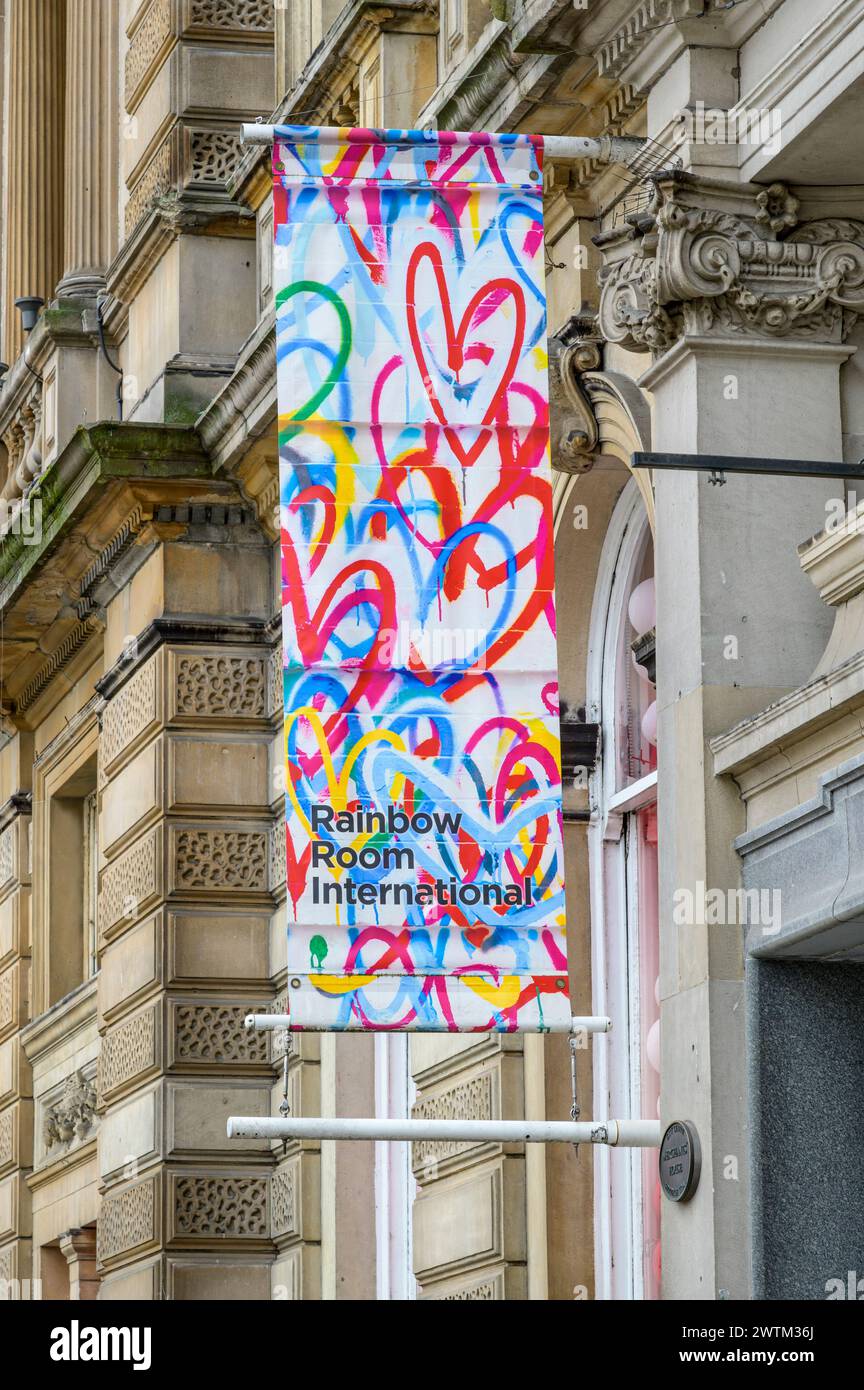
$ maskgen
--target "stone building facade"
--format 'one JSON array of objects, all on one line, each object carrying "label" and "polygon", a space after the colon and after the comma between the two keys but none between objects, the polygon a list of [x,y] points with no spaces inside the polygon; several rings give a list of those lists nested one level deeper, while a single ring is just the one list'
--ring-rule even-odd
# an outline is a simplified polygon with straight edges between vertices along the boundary
[{"label": "stone building facade", "polygon": [[[860,1267],[861,1189],[856,1174],[864,1007],[858,866],[862,732],[860,505],[836,481],[645,473],[630,466],[634,450],[858,461],[864,451],[864,384],[856,350],[864,336],[864,169],[854,136],[864,65],[862,0],[602,0],[4,0],[2,12],[2,376],[0,407],[0,1277],[14,1295],[64,1299],[588,1299],[825,1297],[828,1282]],[[567,1118],[572,1100],[566,1038],[297,1038],[245,1033],[246,1011],[284,1008],[286,990],[271,191],[266,151],[239,144],[241,121],[300,122],[648,136],[640,173],[592,161],[548,166],[545,177],[568,899],[574,1011],[611,1014],[614,1033],[576,1051],[581,1114],[692,1119],[702,1139],[702,1179],[691,1203],[660,1203],[655,1154],[529,1146],[271,1144],[226,1139],[227,1115],[279,1113],[284,1077],[295,1114]],[[780,893],[781,915],[745,927],[734,915],[740,888]],[[720,891],[732,921],[706,912],[705,894]],[[15,299],[43,300],[31,330]]]}]

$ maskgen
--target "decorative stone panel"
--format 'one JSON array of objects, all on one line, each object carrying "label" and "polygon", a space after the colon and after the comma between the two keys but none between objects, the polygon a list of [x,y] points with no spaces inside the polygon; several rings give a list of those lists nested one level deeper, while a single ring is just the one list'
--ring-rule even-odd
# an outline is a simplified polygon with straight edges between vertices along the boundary
[{"label": "decorative stone panel", "polygon": [[[415,1118],[425,1120],[489,1120],[497,1118],[500,1110],[493,1084],[493,1073],[487,1071],[464,1080],[448,1089],[424,1098],[413,1107],[412,1113]],[[428,1140],[413,1143],[412,1148],[412,1167],[416,1173],[429,1177],[436,1177],[435,1167],[445,1160],[461,1155],[478,1145],[447,1140],[441,1141]]]},{"label": "decorative stone panel", "polygon": [[268,34],[274,31],[274,0],[187,0],[188,6],[187,28],[212,28],[222,30],[228,29],[236,31],[253,30]]},{"label": "decorative stone panel", "polygon": [[190,185],[224,185],[232,174],[243,152],[243,147],[238,136],[227,130],[196,129],[185,132],[188,139],[187,180]]},{"label": "decorative stone panel", "polygon": [[287,858],[286,827],[282,817],[270,834],[270,883],[272,889],[278,889],[286,884],[287,878]]},{"label": "decorative stone panel", "polygon": [[26,1004],[29,976],[28,961],[20,959],[0,974],[0,1036],[14,1031],[24,1023],[26,1016]]},{"label": "decorative stone panel", "polygon": [[120,922],[133,920],[144,912],[158,896],[160,876],[159,849],[161,838],[158,828],[143,837],[108,866],[103,873],[99,898],[99,923],[101,934],[108,935]]},{"label": "decorative stone panel", "polygon": [[4,887],[15,875],[15,839],[17,832],[17,825],[13,822],[0,835],[0,888]]},{"label": "decorative stone panel", "polygon": [[137,103],[137,99],[145,83],[170,49],[174,36],[173,13],[173,0],[151,0],[143,9],[141,18],[131,35],[125,61],[125,98],[127,110],[132,111]]},{"label": "decorative stone panel", "polygon": [[176,1237],[194,1237],[208,1239],[267,1239],[269,1232],[267,1178],[183,1175],[173,1176],[173,1229]]},{"label": "decorative stone panel", "polygon": [[172,652],[174,703],[173,716],[202,718],[217,717],[264,719],[268,717],[268,674],[266,658],[259,656]]},{"label": "decorative stone panel", "polygon": [[106,772],[122,753],[137,741],[140,736],[157,720],[157,707],[156,658],[152,658],[135,673],[106,707],[103,717],[99,752],[101,765]]},{"label": "decorative stone panel", "polygon": [[0,1113],[0,1171],[13,1164],[16,1156],[15,1107],[9,1107]]},{"label": "decorative stone panel", "polygon": [[499,1279],[480,1282],[458,1291],[445,1294],[435,1301],[494,1301],[503,1298],[503,1285]]},{"label": "decorative stone panel", "polygon": [[175,1063],[211,1064],[219,1067],[233,1063],[266,1064],[268,1060],[268,1039],[266,1034],[245,1030],[244,1019],[253,1006],[215,1003],[177,1003],[173,1006],[173,1059]]},{"label": "decorative stone panel", "polygon": [[268,659],[269,694],[268,707],[268,715],[284,717],[284,692],[283,659],[282,648],[278,647],[273,650]]},{"label": "decorative stone panel", "polygon": [[160,197],[168,193],[172,185],[174,136],[172,131],[157,149],[138,178],[130,188],[125,210],[125,232],[128,237],[153,203]]},{"label": "decorative stone panel", "polygon": [[61,1088],[42,1100],[42,1136],[45,1162],[51,1162],[64,1155],[72,1148],[91,1139],[95,1135],[97,1095],[95,1082],[77,1069],[62,1084]]},{"label": "decorative stone panel", "polygon": [[297,1207],[297,1166],[286,1164],[276,1169],[271,1180],[271,1233],[274,1238],[284,1236],[298,1234]]},{"label": "decorative stone panel", "polygon": [[148,1244],[157,1237],[157,1205],[156,1178],[150,1178],[119,1193],[110,1192],[104,1196],[100,1211],[97,1232],[97,1252],[99,1261],[104,1262]]},{"label": "decorative stone panel", "polygon": [[269,891],[271,880],[271,834],[263,830],[241,830],[202,828],[179,828],[172,831],[173,886],[178,892],[193,891],[225,892],[236,891],[262,894]]},{"label": "decorative stone panel", "polygon": [[102,1098],[153,1068],[157,1060],[157,1018],[155,1008],[150,1008],[110,1030],[102,1038],[99,1063],[99,1093]]}]

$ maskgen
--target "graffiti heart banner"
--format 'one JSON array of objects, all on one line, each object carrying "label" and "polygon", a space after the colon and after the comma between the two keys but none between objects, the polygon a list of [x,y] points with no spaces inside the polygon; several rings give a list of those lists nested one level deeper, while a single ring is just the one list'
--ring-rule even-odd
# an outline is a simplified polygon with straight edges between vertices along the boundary
[{"label": "graffiti heart banner", "polygon": [[570,1031],[565,933],[542,214],[542,140],[532,136],[276,128],[274,152],[276,326],[281,496],[288,903],[288,1009],[295,1029]]}]

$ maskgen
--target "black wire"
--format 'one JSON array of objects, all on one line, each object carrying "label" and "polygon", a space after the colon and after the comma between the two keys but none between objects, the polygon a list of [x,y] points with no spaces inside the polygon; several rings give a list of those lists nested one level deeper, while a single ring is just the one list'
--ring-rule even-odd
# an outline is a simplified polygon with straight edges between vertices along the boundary
[{"label": "black wire", "polygon": [[102,314],[102,301],[98,299],[96,307],[98,332],[100,347],[104,358],[110,368],[118,374],[117,396],[118,420],[123,422],[123,368],[112,359],[108,351],[104,331],[104,326]]}]

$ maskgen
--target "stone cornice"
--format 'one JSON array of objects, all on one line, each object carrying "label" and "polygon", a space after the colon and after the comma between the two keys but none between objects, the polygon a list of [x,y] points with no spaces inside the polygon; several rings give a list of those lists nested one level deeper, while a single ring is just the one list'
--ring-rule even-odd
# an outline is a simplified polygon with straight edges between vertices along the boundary
[{"label": "stone cornice", "polygon": [[[714,756],[714,773],[718,776],[726,774],[737,776],[751,768],[775,760],[780,750],[800,741],[825,726],[840,721],[852,709],[864,708],[864,652],[860,652],[841,665],[798,688],[758,713],[710,740],[710,747]],[[784,761],[778,775],[784,775],[789,769]]]},{"label": "stone cornice", "polygon": [[32,815],[32,793],[28,791],[18,791],[10,796],[0,809],[0,833],[19,817]]},{"label": "stone cornice", "polygon": [[125,305],[133,299],[173,242],[183,234],[244,236],[255,238],[255,218],[248,207],[220,195],[214,197],[185,190],[181,192],[169,191],[159,197],[123,243],[107,274],[108,298],[102,311],[106,327],[119,336],[119,328],[125,317]]},{"label": "stone cornice", "polygon": [[799,200],[786,186],[775,183],[766,188],[726,186],[676,171],[649,176],[654,191],[650,207],[623,226],[595,237],[605,262],[601,275],[600,328],[605,338],[635,352],[664,352],[686,335],[783,338],[840,344],[864,306],[864,222],[840,216],[799,223]]},{"label": "stone cornice", "polygon": [[272,312],[259,322],[255,332],[244,348],[233,375],[197,422],[197,430],[204,446],[219,467],[241,450],[255,434],[253,424],[260,416],[275,417],[276,403],[276,368],[275,321]]},{"label": "stone cornice", "polygon": [[25,1026],[20,1035],[25,1055],[32,1064],[59,1043],[66,1042],[77,1033],[96,1023],[97,1013],[97,991],[98,981],[95,977],[80,986]]},{"label": "stone cornice", "polygon": [[822,600],[831,607],[846,603],[864,591],[864,504],[861,504],[839,524],[825,530],[798,547],[800,563],[818,589]]},{"label": "stone cornice", "polygon": [[241,618],[205,619],[189,615],[168,615],[156,618],[138,635],[133,652],[128,654],[124,652],[96,684],[96,689],[103,702],[112,699],[146,661],[163,645],[201,645],[258,646],[275,647],[281,639],[281,613],[268,621],[258,618],[245,617]]},{"label": "stone cornice", "polygon": [[637,0],[609,29],[605,26],[602,10],[599,19],[603,27],[600,34],[595,34],[595,25],[587,21],[580,36],[582,43],[591,36],[599,74],[605,77],[622,78],[647,91],[686,48],[692,46],[738,48],[751,32],[760,27],[783,0],[765,0],[761,7],[745,5],[728,6],[727,0]]},{"label": "stone cornice", "polygon": [[76,668],[101,639],[102,607],[159,540],[164,529],[177,536],[197,526],[235,526],[254,519],[237,483],[227,476],[214,480],[210,461],[193,429],[167,426],[110,423],[79,429],[58,459],[44,474],[35,493],[42,505],[41,535],[37,544],[27,545],[20,536],[8,535],[0,539],[0,608],[3,612],[2,695],[4,708],[15,708],[15,721],[27,727],[36,707],[60,670]]}]

